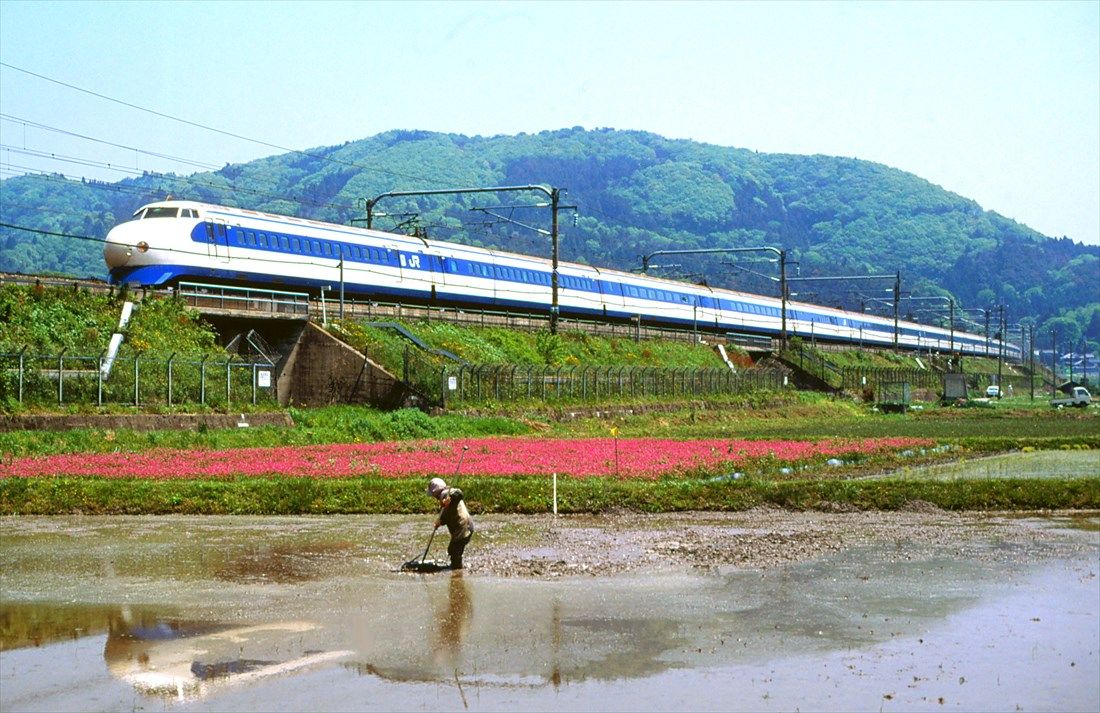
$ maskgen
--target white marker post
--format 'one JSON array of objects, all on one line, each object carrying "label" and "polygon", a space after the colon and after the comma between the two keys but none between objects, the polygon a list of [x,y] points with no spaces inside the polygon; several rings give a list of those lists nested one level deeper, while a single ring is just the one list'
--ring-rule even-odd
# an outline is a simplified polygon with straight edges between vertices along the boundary
[{"label": "white marker post", "polygon": [[557,478],[556,472],[552,474],[552,478],[553,502],[553,513],[556,517],[558,513],[557,502]]}]

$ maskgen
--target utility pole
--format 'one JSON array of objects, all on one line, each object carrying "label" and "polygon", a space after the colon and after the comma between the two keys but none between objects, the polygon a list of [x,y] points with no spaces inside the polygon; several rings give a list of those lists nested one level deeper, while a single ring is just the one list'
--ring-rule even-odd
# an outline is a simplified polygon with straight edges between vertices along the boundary
[{"label": "utility pole", "polygon": [[1004,352],[1005,348],[1007,327],[1005,317],[1005,309],[1004,304],[999,305],[1000,313],[1000,333],[1001,337],[999,341],[998,360],[998,400],[1002,399],[1004,394],[1003,375]]},{"label": "utility pole", "polygon": [[1056,348],[1056,329],[1052,328],[1051,332],[1052,350],[1052,377],[1051,398],[1055,398],[1055,392],[1057,385],[1057,374],[1056,367],[1057,363]]},{"label": "utility pole", "polygon": [[901,292],[901,283],[900,270],[897,270],[895,277],[893,300],[894,336],[894,350],[897,351],[899,347],[899,307]]},{"label": "utility pole", "polygon": [[550,192],[552,221],[551,235],[552,245],[552,261],[551,284],[552,299],[549,328],[552,335],[556,335],[558,327],[559,307],[558,297],[559,293],[559,251],[558,228],[558,214],[560,194],[560,189],[552,188]]},{"label": "utility pole", "polygon": [[985,353],[987,357],[990,350],[990,337],[989,330],[990,312],[989,308],[984,310],[985,322]]},{"label": "utility pole", "polygon": [[[1034,352],[1034,323],[1026,323],[1021,322],[1021,341],[1024,342],[1026,333],[1026,341],[1028,349],[1028,359],[1030,394],[1030,398],[1033,402],[1035,397],[1034,388],[1035,367]],[[1023,343],[1020,347],[1023,348]]]}]

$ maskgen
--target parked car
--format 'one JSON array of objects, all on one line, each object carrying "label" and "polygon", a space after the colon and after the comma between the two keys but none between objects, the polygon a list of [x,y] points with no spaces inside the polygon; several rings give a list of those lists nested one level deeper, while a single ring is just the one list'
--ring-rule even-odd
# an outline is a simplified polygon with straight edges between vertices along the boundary
[{"label": "parked car", "polygon": [[1087,407],[1091,401],[1091,397],[1090,392],[1084,387],[1078,386],[1073,388],[1071,392],[1055,398],[1050,401],[1052,407],[1066,406]]},{"label": "parked car", "polygon": [[1001,394],[1000,385],[989,385],[986,390],[985,395],[990,398],[1000,398]]}]

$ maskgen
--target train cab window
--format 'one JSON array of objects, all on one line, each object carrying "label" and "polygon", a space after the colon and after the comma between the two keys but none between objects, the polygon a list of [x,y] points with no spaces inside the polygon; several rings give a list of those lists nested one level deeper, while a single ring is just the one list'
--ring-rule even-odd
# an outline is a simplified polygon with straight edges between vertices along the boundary
[{"label": "train cab window", "polygon": [[178,217],[179,208],[174,207],[149,207],[145,212],[142,219],[157,218],[174,218]]}]

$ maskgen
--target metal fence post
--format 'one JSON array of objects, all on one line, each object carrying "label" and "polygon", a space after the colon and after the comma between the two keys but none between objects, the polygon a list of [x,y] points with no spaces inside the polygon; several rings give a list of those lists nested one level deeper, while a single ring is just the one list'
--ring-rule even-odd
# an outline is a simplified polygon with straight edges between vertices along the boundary
[{"label": "metal fence post", "polygon": [[25,353],[29,346],[30,345],[25,345],[19,353],[18,382],[18,399],[19,403],[23,403],[24,379],[24,363]]},{"label": "metal fence post", "polygon": [[200,404],[205,406],[206,388],[206,382],[205,363],[209,357],[209,355],[204,355],[200,362]]},{"label": "metal fence post", "polygon": [[103,406],[103,364],[107,349],[102,350],[97,360],[97,406]]},{"label": "metal fence post", "polygon": [[231,404],[231,372],[232,354],[227,358],[226,365],[226,408],[228,409]]},{"label": "metal fence post", "polygon": [[173,363],[176,356],[174,351],[169,358],[167,364],[167,404],[170,409],[173,402]]},{"label": "metal fence post", "polygon": [[133,365],[134,381],[134,406],[136,407],[140,405],[139,390],[139,385],[140,381],[139,376],[139,369],[140,353],[135,353]]},{"label": "metal fence post", "polygon": [[[256,406],[257,400],[257,371],[258,363],[253,361],[252,368],[252,404]],[[343,305],[341,305],[341,309],[343,309]]]},{"label": "metal fence post", "polygon": [[63,361],[64,355],[67,350],[67,347],[62,349],[62,350],[58,357],[58,403],[63,405]]}]

